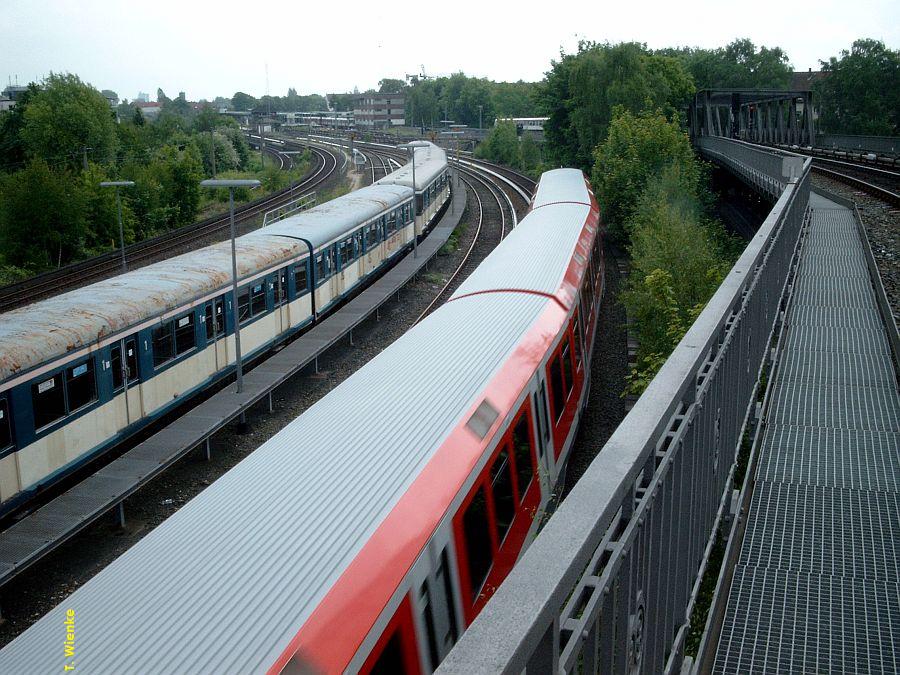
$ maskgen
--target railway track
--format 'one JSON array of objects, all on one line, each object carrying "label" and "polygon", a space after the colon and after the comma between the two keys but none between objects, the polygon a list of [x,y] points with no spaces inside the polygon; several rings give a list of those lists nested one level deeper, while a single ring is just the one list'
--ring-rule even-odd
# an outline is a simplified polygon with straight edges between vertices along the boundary
[{"label": "railway track", "polygon": [[[118,275],[121,271],[121,257],[118,250],[101,255],[41,274],[21,282],[0,288],[0,313],[107,278]],[[131,245],[126,248],[126,262],[130,270],[225,238],[229,228],[229,216],[225,213]],[[334,153],[325,149],[313,148],[314,165],[306,176],[294,186],[235,208],[235,221],[238,231],[246,231],[261,213],[290,201],[292,194],[298,190],[310,190],[322,184],[335,173],[338,160]],[[271,153],[267,152],[280,161],[283,168],[288,161],[293,166],[293,159],[273,148]]]},{"label": "railway track", "polygon": [[817,173],[869,194],[895,207],[900,207],[900,172],[891,171],[864,165],[857,165],[847,162],[814,158],[812,170]]}]

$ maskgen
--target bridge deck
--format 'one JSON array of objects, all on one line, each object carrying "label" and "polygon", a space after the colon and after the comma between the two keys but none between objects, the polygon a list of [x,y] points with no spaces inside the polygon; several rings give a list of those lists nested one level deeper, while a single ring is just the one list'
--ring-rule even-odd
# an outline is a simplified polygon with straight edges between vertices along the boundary
[{"label": "bridge deck", "polygon": [[859,673],[900,672],[900,400],[888,342],[866,266],[865,253],[852,211],[814,194],[810,198],[811,215],[782,336],[783,350],[769,392],[770,399],[752,499],[715,659],[714,673],[848,672]]}]

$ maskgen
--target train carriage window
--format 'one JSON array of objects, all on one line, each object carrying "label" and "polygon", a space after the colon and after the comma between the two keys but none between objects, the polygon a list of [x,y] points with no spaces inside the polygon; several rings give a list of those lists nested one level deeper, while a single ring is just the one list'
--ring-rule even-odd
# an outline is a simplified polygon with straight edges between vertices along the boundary
[{"label": "train carriage window", "polygon": [[562,353],[563,368],[566,381],[566,399],[572,391],[574,386],[574,372],[572,364],[571,349],[571,338],[565,337]]},{"label": "train carriage window", "polygon": [[564,386],[565,386],[560,360],[560,356],[556,355],[550,363],[551,393],[551,399],[555,421],[558,424],[563,415],[565,400]]},{"label": "train carriage window", "polygon": [[465,537],[472,596],[472,602],[476,600],[493,562],[493,554],[485,491],[485,487],[480,486],[463,516],[463,526]]},{"label": "train carriage window", "polygon": [[527,414],[522,414],[515,426],[513,432],[513,446],[516,469],[516,476],[520,502],[523,500],[533,477],[534,470]]},{"label": "train carriage window", "polygon": [[328,252],[328,270],[329,274],[335,273],[333,272],[337,270],[337,265],[336,246],[331,246]]},{"label": "train carriage window", "polygon": [[396,631],[391,637],[387,643],[370,671],[370,675],[399,675],[406,672],[405,663],[399,631]]},{"label": "train carriage window", "polygon": [[298,263],[294,268],[294,272],[295,292],[298,297],[308,290],[307,270],[305,261],[302,263]]},{"label": "train carriage window", "polygon": [[573,317],[574,336],[575,334],[574,347],[574,352],[576,365],[580,367],[582,360],[582,329],[580,321],[580,316],[577,307]]},{"label": "train carriage window", "polygon": [[153,354],[154,366],[158,367],[166,363],[174,358],[174,341],[172,328],[173,322],[169,321],[154,328],[152,332]]},{"label": "train carriage window", "polygon": [[194,314],[190,313],[177,318],[175,321],[175,345],[176,355],[180,355],[193,349],[196,345],[196,335],[194,327]]},{"label": "train carriage window", "polygon": [[422,608],[423,619],[425,624],[431,669],[436,670],[439,663],[439,659],[435,627],[433,602],[427,580],[420,585],[420,604]]},{"label": "train carriage window", "polygon": [[378,230],[378,223],[372,223],[366,227],[366,251],[370,251],[377,247],[379,241]]},{"label": "train carriage window", "polygon": [[205,336],[208,341],[213,339],[215,335],[215,322],[213,312],[213,303],[206,303],[204,310],[204,316]]},{"label": "train carriage window", "polygon": [[110,348],[110,364],[113,386],[113,390],[116,391],[123,387],[124,377],[122,359],[122,349],[120,344],[116,344]]},{"label": "train carriage window", "polygon": [[341,268],[345,267],[349,261],[346,249],[346,242],[340,242],[338,245],[338,252]]},{"label": "train carriage window", "polygon": [[539,407],[540,415],[543,420],[542,429],[542,435],[545,444],[549,442],[550,434],[548,412],[548,407],[546,389],[546,383],[542,380],[540,390],[540,403]]},{"label": "train carriage window", "polygon": [[0,450],[4,450],[12,445],[12,433],[10,419],[8,402],[6,398],[0,398]]},{"label": "train carriage window", "polygon": [[65,416],[66,414],[65,395],[63,387],[63,373],[58,373],[47,379],[32,384],[32,399],[34,414],[35,428],[39,429]]},{"label": "train carriage window", "polygon": [[450,567],[449,564],[447,548],[445,547],[441,553],[441,562],[436,574],[436,579],[444,585],[444,590],[445,598],[448,604],[449,632],[445,639],[446,642],[449,637],[450,644],[455,644],[458,637],[454,598],[455,596],[452,582],[449,571]]},{"label": "train carriage window", "polygon": [[83,363],[66,369],[66,389],[68,408],[70,413],[97,399],[93,358]]},{"label": "train carriage window", "polygon": [[320,254],[315,258],[316,272],[316,279],[317,283],[321,283],[327,276],[326,270],[327,262],[324,254]]},{"label": "train carriage window", "polygon": [[508,446],[500,452],[491,469],[491,477],[498,538],[498,541],[502,542],[511,525],[516,510],[514,495]]},{"label": "train carriage window", "polygon": [[278,271],[273,286],[273,294],[275,305],[279,306],[286,302],[288,294],[287,272],[286,268]]},{"label": "train carriage window", "polygon": [[239,290],[238,297],[238,319],[240,323],[242,323],[250,318],[250,292],[248,288]]},{"label": "train carriage window", "polygon": [[264,284],[261,283],[256,285],[252,286],[250,293],[250,304],[251,316],[255,317],[266,312],[266,294]]},{"label": "train carriage window", "polygon": [[129,384],[138,381],[139,377],[137,354],[137,343],[136,338],[131,338],[125,341],[125,360],[126,372]]}]

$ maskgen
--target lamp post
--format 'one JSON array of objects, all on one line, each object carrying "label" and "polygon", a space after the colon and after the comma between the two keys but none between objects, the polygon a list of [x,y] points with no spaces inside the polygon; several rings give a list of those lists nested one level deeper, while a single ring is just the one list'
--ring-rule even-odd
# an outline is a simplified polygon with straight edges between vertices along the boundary
[{"label": "lamp post", "polygon": [[226,180],[206,179],[199,184],[203,187],[212,188],[229,188],[230,231],[232,264],[232,303],[234,316],[235,338],[236,372],[237,394],[243,393],[243,381],[240,335],[240,321],[238,303],[238,282],[236,256],[234,209],[234,188],[257,188],[261,182],[257,180]]},{"label": "lamp post", "polygon": [[412,181],[414,194],[413,205],[413,245],[414,257],[417,257],[417,230],[416,226],[417,222],[417,198],[416,191],[417,187],[415,175],[415,149],[429,146],[428,142],[420,141],[412,141],[404,145],[408,150],[411,156],[412,172]]},{"label": "lamp post", "polygon": [[127,266],[125,254],[125,250],[124,235],[119,187],[130,187],[135,185],[135,181],[104,181],[99,184],[102,187],[114,187],[115,191],[117,207],[121,254],[122,266],[122,271],[127,273]]},{"label": "lamp post", "polygon": [[483,127],[482,122],[483,105],[479,105],[478,107],[479,111],[479,131],[481,131]]}]

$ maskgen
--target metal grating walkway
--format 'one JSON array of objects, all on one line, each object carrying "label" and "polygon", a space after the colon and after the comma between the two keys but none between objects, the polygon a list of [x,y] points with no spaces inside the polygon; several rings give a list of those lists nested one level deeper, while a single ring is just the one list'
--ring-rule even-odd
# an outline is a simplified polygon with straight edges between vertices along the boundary
[{"label": "metal grating walkway", "polygon": [[804,242],[782,338],[782,353],[769,391],[770,403],[758,459],[756,481],[715,658],[714,672],[723,674],[768,673],[900,673],[900,402],[890,349],[866,267],[865,252],[852,211],[814,195],[809,230]]}]

